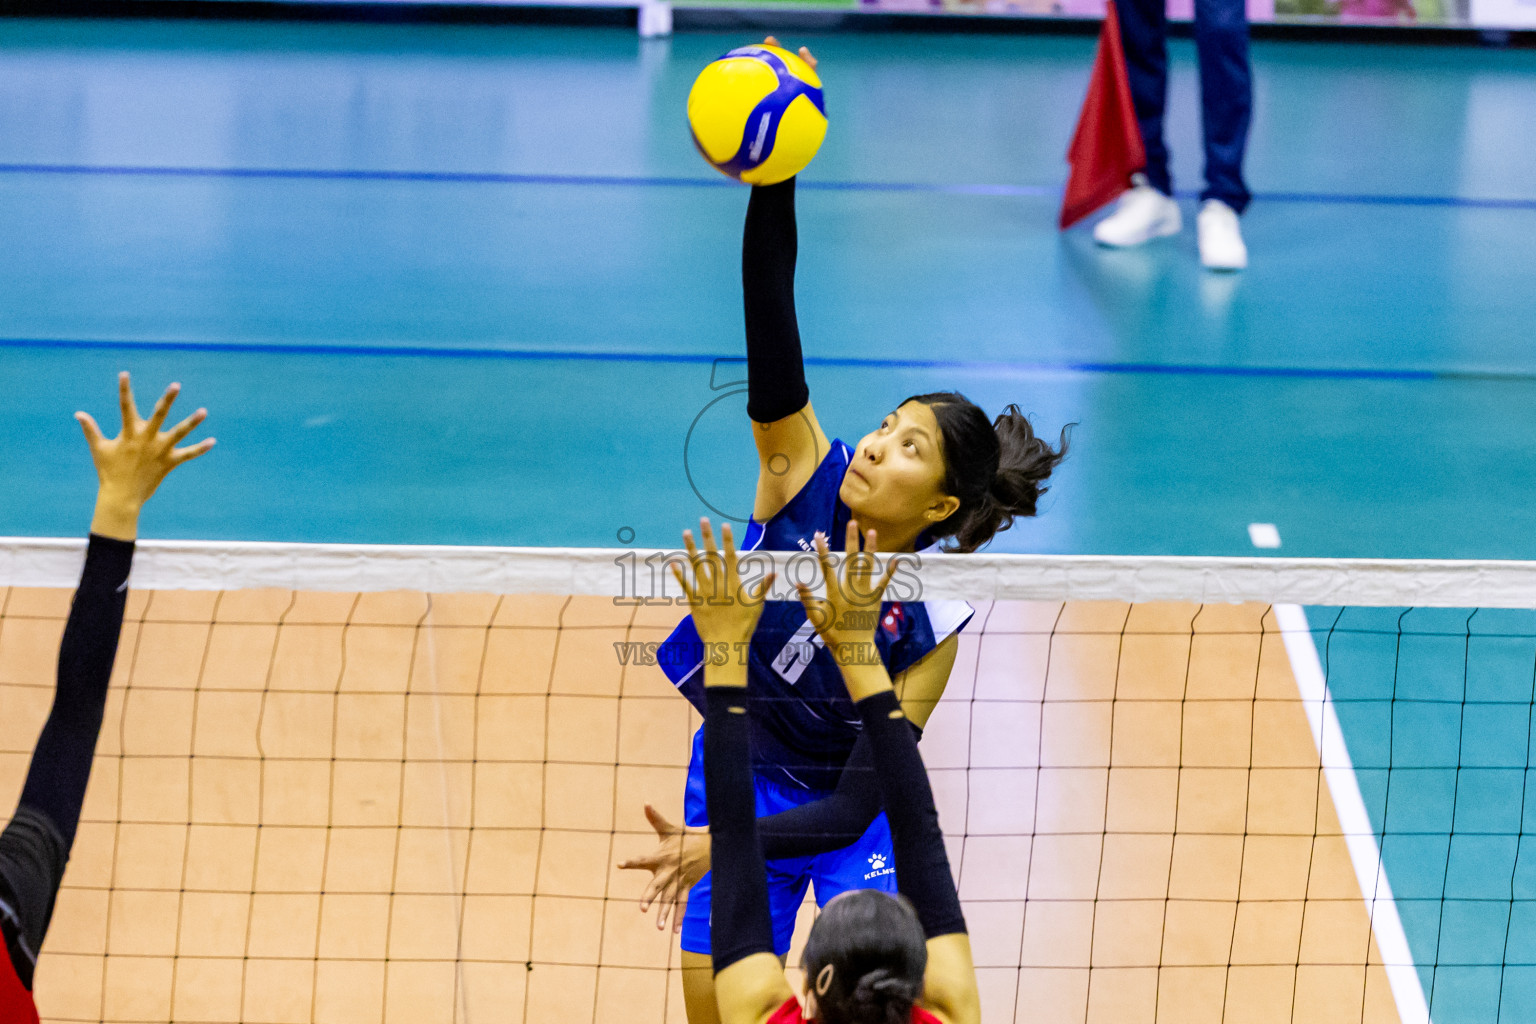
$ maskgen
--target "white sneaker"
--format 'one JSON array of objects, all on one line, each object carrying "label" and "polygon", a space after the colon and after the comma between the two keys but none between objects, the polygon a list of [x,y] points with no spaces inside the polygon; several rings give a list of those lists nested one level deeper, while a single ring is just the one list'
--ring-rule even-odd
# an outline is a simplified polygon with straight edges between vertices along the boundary
[{"label": "white sneaker", "polygon": [[1177,202],[1150,185],[1145,175],[1137,174],[1132,177],[1133,187],[1120,196],[1114,211],[1096,224],[1093,234],[1099,244],[1116,248],[1137,246],[1153,239],[1178,233],[1183,226]]},{"label": "white sneaker", "polygon": [[1198,246],[1202,264],[1208,269],[1220,271],[1232,271],[1244,269],[1248,261],[1247,250],[1241,234],[1238,214],[1228,205],[1218,199],[1208,199],[1202,205],[1197,217]]}]

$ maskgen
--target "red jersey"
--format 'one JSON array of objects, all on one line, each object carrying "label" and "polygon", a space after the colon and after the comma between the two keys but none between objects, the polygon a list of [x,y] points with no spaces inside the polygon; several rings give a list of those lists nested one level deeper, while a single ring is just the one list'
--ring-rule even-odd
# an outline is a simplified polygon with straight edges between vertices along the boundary
[{"label": "red jersey", "polygon": [[39,1015],[31,993],[22,984],[4,944],[0,942],[0,1024],[39,1024]]},{"label": "red jersey", "polygon": [[[767,1024],[809,1024],[802,1015],[801,1007],[796,998],[791,996],[768,1021]],[[912,1024],[943,1024],[935,1016],[923,1009],[914,1005],[911,1018]]]}]

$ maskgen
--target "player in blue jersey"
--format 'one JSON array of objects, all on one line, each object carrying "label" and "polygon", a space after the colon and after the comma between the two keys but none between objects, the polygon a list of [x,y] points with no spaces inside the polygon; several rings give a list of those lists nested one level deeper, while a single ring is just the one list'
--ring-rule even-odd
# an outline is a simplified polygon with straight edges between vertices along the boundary
[{"label": "player in blue jersey", "polygon": [[[828,439],[809,400],[792,286],[797,252],[793,180],[752,189],[744,231],[742,268],[748,364],[748,410],[759,459],[755,506],[740,550],[811,551],[817,533],[840,541],[851,517],[877,536],[879,551],[974,551],[1021,516],[1033,516],[1045,481],[1066,452],[1066,431],[1057,448],[1038,436],[1015,404],[994,420],[959,393],[939,392],[907,398],[855,445]],[[753,759],[777,950],[787,954],[797,909],[810,885],[820,905],[848,889],[894,889],[893,853],[867,743],[835,662],[822,646],[799,601],[776,601],[765,608],[749,649]],[[691,1024],[713,1024],[716,1014],[710,962],[708,853],[701,732],[695,739],[685,803],[686,833],[647,808],[662,841],[657,852],[622,865],[654,872],[641,905],[687,901],[681,920],[685,995]],[[877,644],[909,720],[920,730],[945,688],[971,608],[962,602],[887,602],[881,605]],[[658,660],[682,693],[703,711],[703,650],[691,620],[686,618],[658,652]]]}]

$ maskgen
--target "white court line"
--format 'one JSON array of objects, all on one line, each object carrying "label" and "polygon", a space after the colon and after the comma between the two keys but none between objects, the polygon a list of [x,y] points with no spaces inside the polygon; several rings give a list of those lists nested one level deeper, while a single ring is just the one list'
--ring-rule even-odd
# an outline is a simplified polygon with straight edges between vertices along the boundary
[{"label": "white court line", "polygon": [[1429,1010],[1378,847],[1308,622],[1301,605],[1276,603],[1274,610],[1348,849],[1402,1024],[1431,1024]]},{"label": "white court line", "polygon": [[[464,943],[464,894],[467,890],[468,848],[466,849],[465,878],[459,879],[453,839],[454,826],[451,789],[448,770],[448,755],[443,724],[442,703],[444,695],[440,680],[433,614],[434,608],[429,594],[427,613],[421,624],[427,646],[427,660],[432,683],[434,726],[440,760],[440,775],[443,799],[443,834],[449,870],[455,920],[455,974],[456,1010],[454,1020],[470,1024],[468,979],[464,969],[463,947]],[[466,810],[465,818],[473,825],[472,807]],[[466,836],[466,844],[472,841]]]},{"label": "white court line", "polygon": [[1277,549],[1281,547],[1282,543],[1276,524],[1255,522],[1248,525],[1247,529],[1252,545],[1257,548],[1268,549]]}]

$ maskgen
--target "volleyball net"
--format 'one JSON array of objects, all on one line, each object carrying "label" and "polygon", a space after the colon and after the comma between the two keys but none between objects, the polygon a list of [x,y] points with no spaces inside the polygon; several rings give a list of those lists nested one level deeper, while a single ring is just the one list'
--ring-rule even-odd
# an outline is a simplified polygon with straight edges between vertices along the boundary
[{"label": "volleyball net", "polygon": [[[649,583],[666,556],[647,552],[190,544],[142,543],[107,715],[78,840],[37,976],[43,1019],[61,1022],[477,1022],[684,1021],[677,939],[636,907],[646,877],[614,865],[655,845],[645,803],[679,820],[695,713],[649,656],[686,611]],[[978,609],[922,742],[973,942],[986,1020],[1038,1024],[1529,1021],[1536,1011],[1536,787],[1530,784],[1536,612],[1536,568],[1518,564],[975,556],[928,558],[911,576],[923,598],[965,598]],[[78,541],[0,541],[0,805],[10,812],[52,695],[54,661],[83,547]],[[815,913],[803,907],[791,966]]]}]

